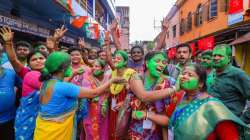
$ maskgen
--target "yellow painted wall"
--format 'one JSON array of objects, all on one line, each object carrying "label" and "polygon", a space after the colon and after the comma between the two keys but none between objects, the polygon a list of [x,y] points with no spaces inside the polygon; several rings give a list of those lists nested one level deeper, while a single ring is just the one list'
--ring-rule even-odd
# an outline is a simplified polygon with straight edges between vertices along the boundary
[{"label": "yellow painted wall", "polygon": [[242,45],[238,45],[234,48],[236,48],[235,55],[236,61],[241,65],[242,65],[243,55],[243,50],[244,52],[243,48],[245,48],[246,54],[245,67],[244,65],[243,69],[249,76],[250,74],[250,60],[249,62],[250,58],[250,43]]},{"label": "yellow painted wall", "polygon": [[[192,30],[188,32],[186,32],[182,35],[180,37],[180,42],[183,43],[193,40],[198,38],[215,32],[220,30],[225,29],[228,27],[227,24],[227,13],[225,12],[221,12],[221,4],[219,0],[218,1],[218,6],[217,4],[218,11],[217,9],[218,13],[217,17],[214,18],[209,20],[209,21],[203,19],[203,24],[198,27],[196,27],[194,23],[195,23],[194,14],[192,17]],[[180,8],[180,21],[182,17],[183,18],[186,19],[189,12],[195,13],[197,8],[200,3],[207,5],[209,5],[208,0],[187,0]]]}]

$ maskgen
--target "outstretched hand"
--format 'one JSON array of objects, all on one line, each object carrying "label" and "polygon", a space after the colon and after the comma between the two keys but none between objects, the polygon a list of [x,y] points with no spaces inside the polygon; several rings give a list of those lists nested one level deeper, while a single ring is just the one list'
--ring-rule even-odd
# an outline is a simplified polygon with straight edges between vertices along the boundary
[{"label": "outstretched hand", "polygon": [[12,32],[10,27],[2,27],[4,28],[0,28],[0,34],[4,41],[7,42],[12,41],[14,36],[14,33]]},{"label": "outstretched hand", "polygon": [[118,27],[118,23],[116,19],[114,19],[111,24],[110,27],[110,31],[112,32],[116,31],[117,27]]},{"label": "outstretched hand", "polygon": [[78,43],[79,47],[82,49],[86,47],[86,45],[84,39],[85,38],[79,38]]},{"label": "outstretched hand", "polygon": [[104,44],[104,46],[108,46],[110,44],[110,40],[109,33],[110,32],[105,33]]},{"label": "outstretched hand", "polygon": [[169,27],[169,22],[165,17],[162,22],[162,30],[167,30]]},{"label": "outstretched hand", "polygon": [[56,29],[53,35],[53,37],[56,41],[57,40],[63,37],[66,32],[66,31],[69,29],[65,28],[64,24],[61,28]]}]

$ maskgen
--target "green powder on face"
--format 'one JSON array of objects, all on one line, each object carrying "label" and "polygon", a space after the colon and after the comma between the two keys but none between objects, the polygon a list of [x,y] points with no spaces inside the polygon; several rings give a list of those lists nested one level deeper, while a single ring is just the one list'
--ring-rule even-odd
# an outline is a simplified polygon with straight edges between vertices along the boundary
[{"label": "green powder on face", "polygon": [[93,75],[95,76],[99,76],[104,74],[104,71],[102,70],[98,70],[94,71]]},{"label": "green powder on face", "polygon": [[198,79],[194,78],[190,78],[190,79],[186,81],[181,84],[182,89],[187,90],[194,90],[198,88],[199,84],[199,83]]},{"label": "green powder on face", "polygon": [[135,111],[135,115],[137,119],[142,119],[143,117],[143,112],[141,111]]}]

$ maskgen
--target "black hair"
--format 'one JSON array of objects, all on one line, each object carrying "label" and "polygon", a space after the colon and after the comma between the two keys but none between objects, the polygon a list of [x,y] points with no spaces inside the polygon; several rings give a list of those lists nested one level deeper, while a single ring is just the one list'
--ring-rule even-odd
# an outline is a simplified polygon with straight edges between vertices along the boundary
[{"label": "black hair", "polygon": [[98,53],[98,57],[100,53],[105,52],[103,49],[99,49],[101,50],[98,50],[97,55]]},{"label": "black hair", "polygon": [[35,43],[34,46],[34,47],[38,47],[38,46],[42,45],[46,46],[46,43],[41,41],[39,41]]},{"label": "black hair", "polygon": [[197,50],[199,51],[196,51],[195,56],[197,57],[200,53],[202,55],[203,52],[201,50]]},{"label": "black hair", "polygon": [[158,51],[150,51],[152,52],[148,52],[146,55],[144,59],[145,59],[144,70],[145,72],[147,70],[146,65],[146,61],[148,61],[154,57],[155,55],[160,54],[162,54],[167,60],[167,57],[165,53]]},{"label": "black hair", "polygon": [[95,61],[97,61],[100,65],[102,68],[102,69],[105,68],[106,64],[106,62],[100,59],[96,59]]},{"label": "black hair", "polygon": [[47,58],[47,55],[42,52],[38,50],[31,50],[27,57],[27,62],[29,65],[31,57],[36,54],[38,53],[42,55],[46,58]]},{"label": "black hair", "polygon": [[17,48],[21,46],[31,49],[32,47],[30,43],[26,41],[19,41],[15,43],[15,47]]},{"label": "black hair", "polygon": [[81,54],[82,49],[76,47],[72,47],[68,50],[68,54],[72,53],[74,51],[79,51]]},{"label": "black hair", "polygon": [[190,45],[186,44],[182,44],[184,45],[180,45],[176,47],[176,51],[178,51],[179,48],[187,47],[189,50],[190,55],[192,52],[192,47],[191,49]]},{"label": "black hair", "polygon": [[148,52],[145,57],[145,61],[148,61],[156,55],[158,54],[162,54],[165,58],[167,58],[165,53],[158,51],[150,51],[152,52]]},{"label": "black hair", "polygon": [[81,51],[84,52],[82,51],[87,51],[89,54],[89,49],[87,48],[82,48]]},{"label": "black hair", "polygon": [[205,92],[207,89],[206,81],[207,79],[207,74],[205,69],[199,64],[190,64],[192,65],[188,65],[194,67],[195,72],[198,76],[199,80],[199,82],[203,83],[203,87],[201,89],[202,92]]},{"label": "black hair", "polygon": [[138,46],[133,46],[131,49],[130,53],[132,54],[133,50],[137,48],[141,50],[139,51],[143,52],[141,53],[144,54],[144,49],[142,47]]},{"label": "black hair", "polygon": [[203,52],[202,51],[201,56],[207,55],[212,56],[212,50],[207,50]]}]

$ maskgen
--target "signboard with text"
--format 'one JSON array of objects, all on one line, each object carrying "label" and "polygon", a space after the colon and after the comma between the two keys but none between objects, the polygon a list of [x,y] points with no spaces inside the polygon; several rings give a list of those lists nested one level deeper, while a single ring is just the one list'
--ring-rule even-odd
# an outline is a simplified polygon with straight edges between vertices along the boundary
[{"label": "signboard with text", "polygon": [[243,13],[244,12],[239,12],[241,13],[232,14],[228,15],[228,25],[232,25],[243,21],[244,20]]},{"label": "signboard with text", "polygon": [[[8,26],[12,29],[18,31],[26,33],[28,33],[42,37],[47,38],[50,34],[50,30],[46,28],[40,26],[36,24],[28,22],[24,20],[17,18],[9,17],[1,15],[0,16],[0,26]],[[62,42],[73,44],[75,44],[75,39],[67,36],[65,36],[62,38]]]}]

